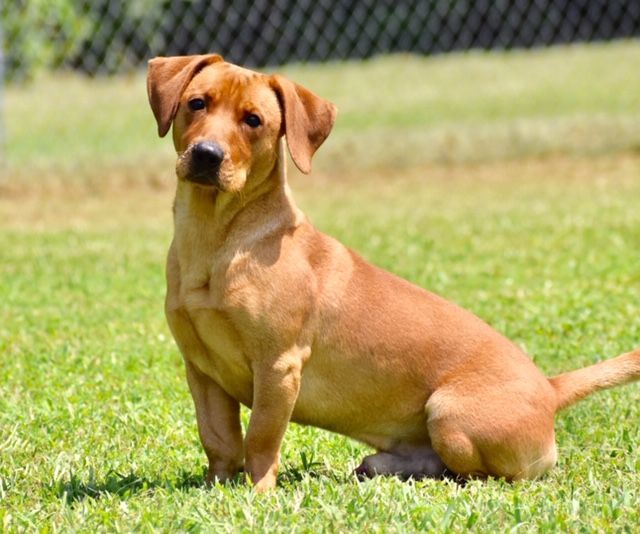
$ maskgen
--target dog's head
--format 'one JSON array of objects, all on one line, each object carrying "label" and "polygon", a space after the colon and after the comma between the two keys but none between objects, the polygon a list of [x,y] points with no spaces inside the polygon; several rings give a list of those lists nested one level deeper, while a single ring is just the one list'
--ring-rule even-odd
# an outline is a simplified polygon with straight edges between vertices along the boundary
[{"label": "dog's head", "polygon": [[149,101],[158,125],[158,133],[162,138],[173,125],[173,141],[179,157],[176,168],[179,179],[232,192],[240,191],[251,177],[267,177],[271,172],[277,160],[277,144],[280,137],[285,134],[291,156],[297,167],[304,173],[310,172],[312,156],[329,134],[336,116],[336,107],[302,87],[279,75],[265,75],[224,62],[218,54],[192,56],[158,57],[150,60],[147,81]]}]

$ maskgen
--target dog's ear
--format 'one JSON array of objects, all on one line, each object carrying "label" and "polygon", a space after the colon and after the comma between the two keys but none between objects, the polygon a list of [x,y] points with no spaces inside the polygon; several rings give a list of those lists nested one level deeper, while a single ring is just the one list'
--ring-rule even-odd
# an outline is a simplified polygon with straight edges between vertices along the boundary
[{"label": "dog's ear", "polygon": [[159,136],[164,137],[169,130],[178,108],[181,95],[192,78],[203,68],[212,63],[223,61],[222,57],[217,54],[165,57],[157,57],[148,61],[147,88],[149,102],[157,123]]},{"label": "dog's ear", "polygon": [[284,129],[290,154],[294,162],[300,171],[307,174],[311,171],[311,158],[330,133],[337,114],[337,109],[335,105],[319,97],[305,88],[279,75],[272,75],[271,84],[278,97],[283,113],[283,121]]}]

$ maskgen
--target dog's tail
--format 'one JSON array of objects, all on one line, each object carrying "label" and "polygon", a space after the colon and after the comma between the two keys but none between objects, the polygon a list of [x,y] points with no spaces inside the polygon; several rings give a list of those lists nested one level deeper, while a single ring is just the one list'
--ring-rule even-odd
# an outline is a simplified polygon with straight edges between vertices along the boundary
[{"label": "dog's tail", "polygon": [[557,399],[557,410],[561,410],[570,406],[587,396],[595,392],[640,379],[640,349],[635,350],[596,364],[549,378],[549,381],[556,391]]}]

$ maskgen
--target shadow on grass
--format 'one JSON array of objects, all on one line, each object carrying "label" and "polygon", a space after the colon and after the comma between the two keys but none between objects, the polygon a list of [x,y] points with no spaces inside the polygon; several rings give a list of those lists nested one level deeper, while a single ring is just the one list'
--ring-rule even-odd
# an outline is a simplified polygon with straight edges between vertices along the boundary
[{"label": "shadow on grass", "polygon": [[[157,489],[163,489],[167,491],[182,491],[194,488],[206,488],[206,466],[199,472],[191,472],[183,471],[175,478],[163,478],[151,479],[139,476],[135,473],[123,474],[116,471],[109,471],[103,480],[97,480],[92,470],[86,479],[72,472],[68,479],[61,479],[47,486],[48,490],[66,502],[71,504],[88,499],[98,499],[108,495],[113,495],[123,498],[127,498],[140,493],[152,492]],[[327,467],[307,456],[302,452],[301,457],[301,463],[285,465],[278,476],[278,485],[285,486],[295,485],[306,478],[316,479],[325,478],[342,485],[355,478],[362,482],[369,477],[358,477],[355,473],[345,474],[338,474]],[[224,485],[228,487],[236,487],[243,486],[245,482],[245,476],[242,472]],[[441,479],[451,480],[463,486],[466,482],[448,471]]]},{"label": "shadow on grass", "polygon": [[86,499],[97,499],[109,495],[116,495],[120,497],[129,497],[135,494],[153,491],[160,488],[170,491],[180,491],[205,486],[205,470],[198,473],[193,473],[182,471],[175,479],[151,479],[139,476],[132,472],[125,474],[114,471],[109,471],[103,480],[97,480],[92,471],[86,479],[73,473],[66,479],[61,479],[48,486],[48,489],[60,498],[72,503]]},{"label": "shadow on grass", "polygon": [[317,479],[320,478],[329,478],[335,481],[342,481],[343,477],[337,476],[335,472],[331,470],[321,462],[315,461],[313,453],[308,454],[304,451],[299,452],[300,460],[300,464],[290,463],[283,465],[278,475],[278,484],[294,484],[300,482],[305,478]]},{"label": "shadow on grass", "polygon": [[[116,471],[109,471],[103,480],[96,479],[94,472],[90,471],[87,478],[71,472],[68,478],[59,480],[47,486],[48,490],[58,497],[71,504],[88,499],[98,499],[108,495],[114,495],[122,498],[126,498],[139,493],[152,492],[157,489],[163,489],[169,491],[182,491],[194,488],[206,488],[206,466],[201,471],[197,472],[182,471],[176,478],[162,478],[152,479],[138,475],[133,472],[123,474]],[[320,467],[319,463],[307,458],[305,454],[301,452],[301,465],[294,465],[284,466],[278,477],[278,483],[293,484],[299,482],[305,477],[317,478],[326,477],[334,478],[330,473]],[[245,478],[244,473],[240,473],[232,480],[225,483],[226,487],[244,486]]]}]

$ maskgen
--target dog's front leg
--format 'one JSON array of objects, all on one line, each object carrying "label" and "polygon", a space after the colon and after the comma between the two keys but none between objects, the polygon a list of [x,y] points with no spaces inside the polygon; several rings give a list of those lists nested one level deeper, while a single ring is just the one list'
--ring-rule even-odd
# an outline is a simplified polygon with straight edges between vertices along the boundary
[{"label": "dog's front leg", "polygon": [[296,402],[300,387],[302,364],[310,353],[310,348],[295,348],[282,354],[275,360],[255,362],[253,370],[254,374],[254,387],[252,411],[245,441],[245,466],[257,491],[261,492],[275,487],[278,468],[281,443]]},{"label": "dog's front leg", "polygon": [[239,403],[225,392],[214,380],[202,373],[185,358],[187,379],[195,406],[199,435],[209,461],[207,481],[212,482],[216,480],[223,482],[233,477],[241,470],[243,463],[243,450]]}]

